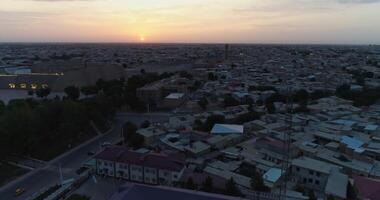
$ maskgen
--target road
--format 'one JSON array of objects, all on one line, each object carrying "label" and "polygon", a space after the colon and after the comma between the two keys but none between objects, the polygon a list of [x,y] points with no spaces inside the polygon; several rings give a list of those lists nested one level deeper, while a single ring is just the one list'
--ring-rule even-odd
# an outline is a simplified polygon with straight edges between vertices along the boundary
[{"label": "road", "polygon": [[[163,123],[167,121],[169,114],[165,113],[152,113],[148,114],[132,113],[120,113],[116,115],[113,127],[114,127],[109,133],[98,136],[80,145],[47,163],[43,168],[39,168],[32,171],[0,188],[0,200],[23,200],[45,187],[49,187],[59,183],[60,179],[59,170],[60,165],[64,179],[72,178],[77,176],[75,172],[82,164],[82,163],[91,157],[86,154],[91,151],[99,151],[101,147],[99,146],[104,142],[113,142],[120,141],[121,127],[124,122],[129,121],[140,125],[143,121],[148,120],[152,122],[156,122]],[[20,187],[26,189],[25,193],[18,197],[14,197],[14,191]]]}]

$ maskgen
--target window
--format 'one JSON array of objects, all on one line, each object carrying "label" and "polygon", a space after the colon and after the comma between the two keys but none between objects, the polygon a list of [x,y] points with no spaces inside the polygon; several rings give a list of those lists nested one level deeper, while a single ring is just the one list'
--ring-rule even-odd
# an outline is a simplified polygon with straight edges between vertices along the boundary
[{"label": "window", "polygon": [[318,185],[320,184],[319,180],[315,180],[315,184]]},{"label": "window", "polygon": [[152,181],[154,184],[156,181],[156,179],[153,178]]},{"label": "window", "polygon": [[306,183],[307,181],[307,179],[305,178],[303,178],[303,183]]},{"label": "window", "polygon": [[314,175],[314,171],[310,170],[309,169],[309,174],[312,175]]},{"label": "window", "polygon": [[313,179],[309,178],[308,181],[309,183],[313,183]]},{"label": "window", "polygon": [[298,167],[296,167],[296,171],[299,172],[300,170],[300,168]]},{"label": "window", "polygon": [[106,162],[104,162],[104,166],[107,166],[109,164]]},{"label": "window", "polygon": [[316,172],[317,177],[320,177],[320,172]]},{"label": "window", "polygon": [[132,175],[132,179],[136,179],[136,176],[134,175]]}]

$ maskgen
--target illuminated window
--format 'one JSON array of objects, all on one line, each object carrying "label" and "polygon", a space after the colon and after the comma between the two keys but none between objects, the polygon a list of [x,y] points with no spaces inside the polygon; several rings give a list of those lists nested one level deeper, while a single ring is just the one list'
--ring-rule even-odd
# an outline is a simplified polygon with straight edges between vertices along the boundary
[{"label": "illuminated window", "polygon": [[48,84],[43,84],[40,86],[44,89],[47,89],[49,87]]},{"label": "illuminated window", "polygon": [[21,85],[20,83],[20,88],[25,89],[27,88],[27,84],[23,83]]},{"label": "illuminated window", "polygon": [[16,86],[14,83],[10,83],[9,86],[9,88],[13,89],[17,87]]},{"label": "illuminated window", "polygon": [[36,88],[37,90],[37,84],[31,84],[31,89],[35,90]]}]

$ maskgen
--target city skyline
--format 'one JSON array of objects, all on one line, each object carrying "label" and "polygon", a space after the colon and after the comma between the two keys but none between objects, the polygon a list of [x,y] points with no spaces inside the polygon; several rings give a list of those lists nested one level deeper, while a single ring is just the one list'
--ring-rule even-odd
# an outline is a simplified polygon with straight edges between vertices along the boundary
[{"label": "city skyline", "polygon": [[254,0],[250,1],[244,0],[229,1],[225,0],[195,0],[191,1],[159,0],[134,1],[110,0],[4,0],[0,2],[0,25],[4,28],[0,29],[0,42],[137,42],[160,43],[283,43],[340,44],[380,44],[380,27],[374,25],[380,20],[380,0],[322,0],[318,1],[302,0],[292,0],[272,1]]}]

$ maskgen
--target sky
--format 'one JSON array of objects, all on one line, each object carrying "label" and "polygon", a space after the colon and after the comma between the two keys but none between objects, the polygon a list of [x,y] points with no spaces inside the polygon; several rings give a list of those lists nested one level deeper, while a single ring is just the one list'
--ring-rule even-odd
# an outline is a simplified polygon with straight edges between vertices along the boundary
[{"label": "sky", "polygon": [[124,42],[191,43],[279,43],[346,44],[380,44],[380,0],[0,0],[0,42]]}]

